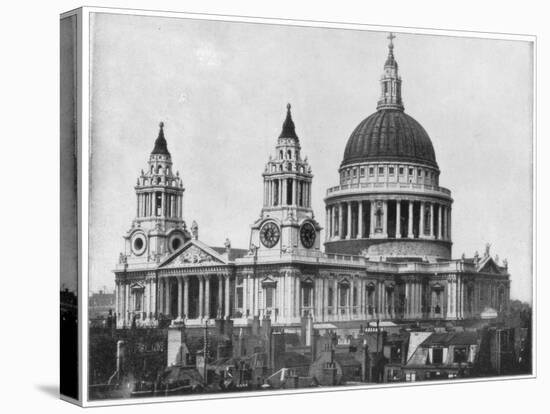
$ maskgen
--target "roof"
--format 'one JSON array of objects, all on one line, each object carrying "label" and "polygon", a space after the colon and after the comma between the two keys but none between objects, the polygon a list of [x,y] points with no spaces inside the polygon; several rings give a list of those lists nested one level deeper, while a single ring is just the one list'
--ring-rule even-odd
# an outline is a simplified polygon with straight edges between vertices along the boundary
[{"label": "roof", "polygon": [[428,337],[432,335],[432,332],[410,332],[409,343],[407,354],[407,361],[409,361],[415,352],[418,348]]},{"label": "roof", "polygon": [[354,356],[347,353],[346,354],[340,353],[335,353],[334,355],[334,359],[343,367],[345,367],[361,365],[359,361],[356,360]]},{"label": "roof", "polygon": [[279,137],[280,138],[293,138],[297,140],[298,140],[298,136],[296,135],[294,122],[293,122],[290,109],[292,108],[290,104],[291,103],[287,104],[287,113],[286,118],[283,124],[281,133]]},{"label": "roof", "polygon": [[342,166],[354,163],[386,161],[393,162],[411,162],[425,164],[438,168],[434,149],[430,138],[424,128],[413,118],[401,110],[393,109],[381,109],[364,119],[354,130],[348,140],[345,149]]},{"label": "roof", "polygon": [[170,154],[167,148],[167,142],[164,136],[164,132],[163,130],[164,126],[164,122],[160,122],[159,127],[160,127],[158,136],[155,142],[154,147],[154,148],[151,154],[171,155]]},{"label": "roof", "polygon": [[435,333],[426,339],[422,344],[423,347],[437,345],[445,346],[454,345],[474,345],[478,343],[477,332],[466,331],[464,332],[457,332]]},{"label": "roof", "polygon": [[338,328],[334,325],[330,323],[314,323],[314,329],[335,329]]},{"label": "roof", "polygon": [[[229,248],[228,259],[230,261],[234,261],[235,259],[243,257],[247,255],[248,251],[247,249],[246,249]],[[228,250],[224,247],[211,247],[212,249],[213,250],[222,255],[226,253]]]}]

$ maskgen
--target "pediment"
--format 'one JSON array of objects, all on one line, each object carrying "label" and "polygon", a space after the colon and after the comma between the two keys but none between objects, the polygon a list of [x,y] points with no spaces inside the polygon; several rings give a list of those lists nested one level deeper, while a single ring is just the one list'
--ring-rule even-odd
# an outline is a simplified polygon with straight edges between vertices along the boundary
[{"label": "pediment", "polygon": [[269,276],[265,278],[264,278],[261,283],[262,283],[262,287],[276,287],[277,283],[276,281]]},{"label": "pediment", "polygon": [[190,240],[160,264],[159,268],[173,268],[205,266],[220,265],[226,264],[226,259],[208,246],[197,240]]},{"label": "pediment", "polygon": [[478,268],[478,272],[494,274],[501,274],[501,271],[499,267],[494,261],[493,259],[489,257],[489,258],[484,261],[480,264]]},{"label": "pediment", "polygon": [[145,287],[144,283],[140,282],[135,282],[131,284],[130,287],[131,290],[137,290],[144,289]]}]

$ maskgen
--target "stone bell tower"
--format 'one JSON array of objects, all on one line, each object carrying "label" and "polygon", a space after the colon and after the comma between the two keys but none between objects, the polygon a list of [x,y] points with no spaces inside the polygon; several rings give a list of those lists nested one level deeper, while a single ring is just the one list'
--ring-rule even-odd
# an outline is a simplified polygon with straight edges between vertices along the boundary
[{"label": "stone bell tower", "polygon": [[275,148],[275,156],[270,156],[263,173],[264,187],[263,206],[258,220],[252,226],[250,246],[257,249],[259,256],[279,256],[283,253],[303,253],[319,251],[320,243],[319,233],[321,228],[315,219],[311,204],[311,187],[313,175],[311,168],[306,158],[302,160],[300,142],[295,130],[295,126],[291,114],[291,105],[288,103],[286,117]]},{"label": "stone bell tower", "polygon": [[174,173],[170,154],[164,134],[164,123],[161,121],[159,132],[149,159],[146,171],[142,170],[135,185],[136,197],[136,215],[129,230],[124,237],[125,241],[125,253],[120,257],[128,263],[156,263],[162,257],[174,252],[186,241],[191,238],[183,218],[182,204],[184,189],[181,177],[177,171]]}]

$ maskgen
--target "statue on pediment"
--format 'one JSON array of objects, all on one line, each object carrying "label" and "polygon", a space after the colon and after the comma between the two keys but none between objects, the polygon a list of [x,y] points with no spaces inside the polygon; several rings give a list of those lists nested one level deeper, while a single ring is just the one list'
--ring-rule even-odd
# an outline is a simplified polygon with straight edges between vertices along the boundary
[{"label": "statue on pediment", "polygon": [[193,239],[198,240],[198,236],[199,228],[198,223],[194,220],[192,223],[191,230],[193,238]]},{"label": "statue on pediment", "polygon": [[485,248],[484,257],[486,258],[490,256],[490,251],[491,245],[490,243],[486,243]]}]

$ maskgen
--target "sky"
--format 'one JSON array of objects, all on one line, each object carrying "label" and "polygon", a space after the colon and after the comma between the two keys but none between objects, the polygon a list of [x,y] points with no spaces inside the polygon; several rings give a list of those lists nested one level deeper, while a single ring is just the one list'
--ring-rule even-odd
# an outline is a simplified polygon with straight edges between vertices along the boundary
[{"label": "sky", "polygon": [[[129,228],[136,212],[135,183],[153,148],[160,120],[165,123],[165,134],[175,167],[184,181],[184,218],[189,225],[196,219],[201,241],[220,247],[228,237],[234,247],[248,248],[250,225],[260,214],[263,192],[262,173],[267,160],[274,150],[286,111],[286,103],[290,102],[298,136],[313,170],[312,203],[318,222],[325,224],[324,196],[328,187],[338,184],[338,170],[347,140],[358,123],[375,111],[380,89],[379,82],[387,52],[386,32],[106,14],[102,13],[92,17],[91,64],[91,173],[89,253],[91,290],[114,289],[114,266],[124,246],[122,237]],[[491,252],[509,261],[512,297],[531,302],[532,280],[532,131],[533,50],[530,42],[397,33],[394,52],[400,71],[405,111],[423,125],[431,138],[441,172],[439,184],[453,191],[453,258],[485,251],[485,243],[491,243]]]}]

